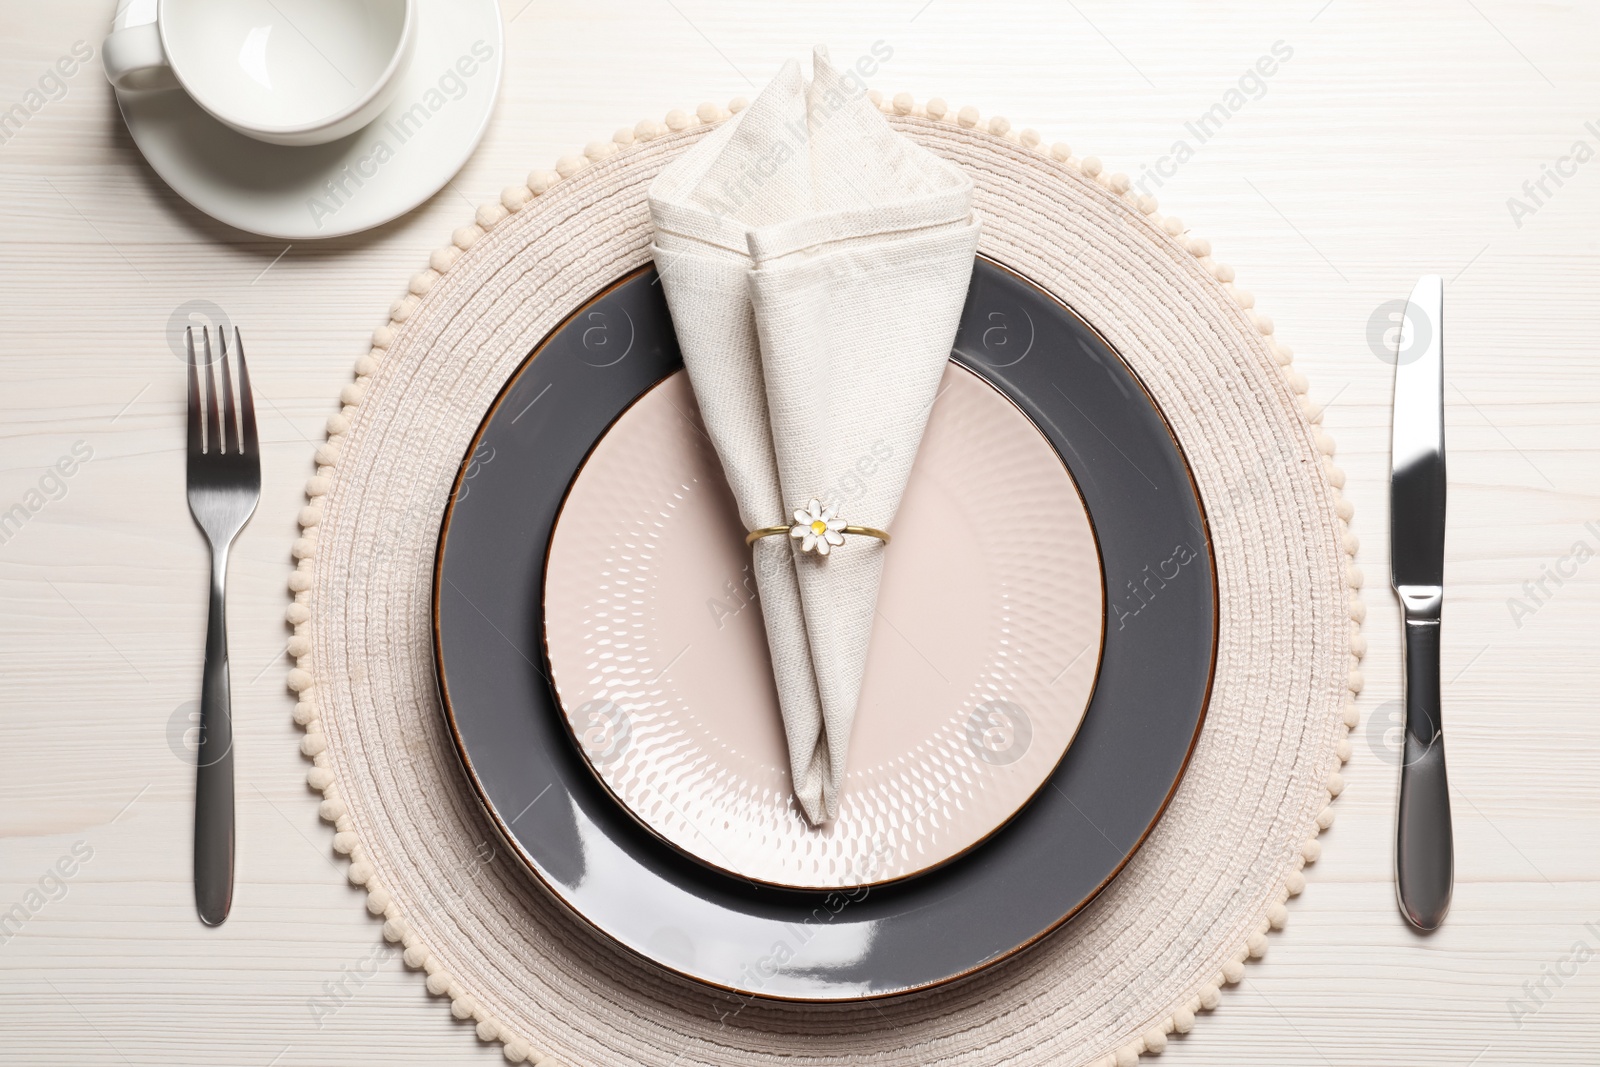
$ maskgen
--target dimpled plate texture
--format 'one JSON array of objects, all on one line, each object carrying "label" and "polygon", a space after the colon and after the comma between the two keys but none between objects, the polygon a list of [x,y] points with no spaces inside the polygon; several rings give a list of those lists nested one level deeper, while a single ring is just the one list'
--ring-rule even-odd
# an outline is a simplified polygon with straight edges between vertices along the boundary
[{"label": "dimpled plate texture", "polygon": [[[596,775],[641,824],[703,863],[755,881],[813,890],[895,881],[942,864],[983,840],[1027,803],[1060,761],[1086,710],[1100,658],[1104,595],[1094,533],[1074,482],[1052,447],[1019,409],[970,370],[948,368],[887,547],[867,538],[850,538],[838,551],[888,552],[838,818],[812,827],[794,799],[783,730],[745,533],[684,371],[673,374],[634,404],[599,442],[570,489],[553,534],[545,587],[545,633],[552,679],[570,729]],[[873,477],[880,457],[868,454],[839,487],[840,513],[850,518],[851,487]]]}]

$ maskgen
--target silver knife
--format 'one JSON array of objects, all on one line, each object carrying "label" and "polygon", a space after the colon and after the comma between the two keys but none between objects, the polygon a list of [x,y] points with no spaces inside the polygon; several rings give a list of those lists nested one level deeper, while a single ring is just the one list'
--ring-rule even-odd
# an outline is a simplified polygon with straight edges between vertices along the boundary
[{"label": "silver knife", "polygon": [[1453,882],[1453,842],[1440,703],[1440,635],[1446,511],[1446,476],[1443,413],[1443,351],[1442,280],[1436,275],[1421,277],[1410,298],[1396,362],[1391,461],[1390,528],[1392,581],[1404,614],[1404,758],[1402,763],[1396,841],[1396,882],[1399,905],[1407,920],[1418,929],[1431,932],[1441,924],[1449,907]]}]

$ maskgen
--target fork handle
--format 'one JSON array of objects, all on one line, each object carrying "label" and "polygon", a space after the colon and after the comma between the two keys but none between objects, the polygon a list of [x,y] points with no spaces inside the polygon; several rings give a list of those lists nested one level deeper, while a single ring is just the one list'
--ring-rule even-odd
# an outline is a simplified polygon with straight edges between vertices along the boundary
[{"label": "fork handle", "polygon": [[197,764],[193,869],[196,906],[204,924],[219,926],[229,915],[233,890],[235,838],[235,808],[230,681],[225,615],[225,586],[228,545],[213,546],[210,596],[201,697],[201,724]]}]

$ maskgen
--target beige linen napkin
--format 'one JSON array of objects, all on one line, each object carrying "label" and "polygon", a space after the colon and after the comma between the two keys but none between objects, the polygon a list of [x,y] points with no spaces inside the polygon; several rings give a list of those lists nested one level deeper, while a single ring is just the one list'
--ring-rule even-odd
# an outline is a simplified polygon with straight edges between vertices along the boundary
[{"label": "beige linen napkin", "polygon": [[[953,342],[972,268],[979,224],[971,209],[972,183],[962,171],[891,130],[852,71],[838,71],[819,47],[809,85],[791,60],[746,110],[663,170],[650,189],[656,261],[687,368],[710,435],[749,528],[791,523],[814,499],[851,524],[890,530]],[[849,536],[826,552],[802,552],[799,540],[769,536],[754,546],[757,582],[784,720],[796,796],[814,824],[836,816],[886,546],[870,537]]]}]

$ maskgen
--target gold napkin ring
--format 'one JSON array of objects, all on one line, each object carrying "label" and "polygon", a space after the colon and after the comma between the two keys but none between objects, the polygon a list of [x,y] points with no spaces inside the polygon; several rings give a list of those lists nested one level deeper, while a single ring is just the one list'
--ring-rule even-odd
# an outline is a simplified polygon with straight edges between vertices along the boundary
[{"label": "gold napkin ring", "polygon": [[764,537],[786,535],[800,542],[800,550],[826,556],[831,549],[842,544],[845,535],[858,535],[872,537],[888,544],[892,538],[888,532],[874,528],[848,524],[838,516],[836,505],[823,506],[818,498],[812,498],[806,507],[795,510],[793,524],[767,526],[751,531],[746,538],[747,546]]}]

